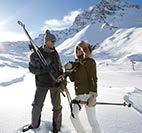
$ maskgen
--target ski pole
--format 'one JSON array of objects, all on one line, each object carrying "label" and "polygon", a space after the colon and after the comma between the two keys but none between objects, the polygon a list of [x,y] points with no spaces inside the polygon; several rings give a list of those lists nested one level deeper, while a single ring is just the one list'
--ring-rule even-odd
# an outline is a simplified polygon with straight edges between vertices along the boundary
[{"label": "ski pole", "polygon": [[[116,105],[121,106],[126,106],[131,107],[131,104],[129,103],[124,102],[122,103],[117,103],[103,102],[96,102],[96,104],[101,105],[114,105],[118,106]],[[87,106],[88,102],[86,101],[78,101],[82,104],[86,104]]]},{"label": "ski pole", "polygon": [[71,96],[68,90],[64,91],[66,92],[67,97],[70,108],[72,117],[75,118],[74,114],[73,114],[72,101]]},{"label": "ski pole", "polygon": [[66,92],[66,94],[68,101],[69,105],[71,105],[71,101],[72,101],[70,94],[68,90],[64,91]]},{"label": "ski pole", "polygon": [[131,107],[131,104],[129,103],[124,102],[122,103],[112,103],[102,102],[98,102],[95,104],[106,105],[112,105],[125,106]]}]

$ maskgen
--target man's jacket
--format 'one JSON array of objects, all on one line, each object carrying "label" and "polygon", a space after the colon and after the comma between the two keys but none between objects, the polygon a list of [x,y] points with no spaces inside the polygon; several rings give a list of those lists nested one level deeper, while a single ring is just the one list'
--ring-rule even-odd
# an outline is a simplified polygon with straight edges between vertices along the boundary
[{"label": "man's jacket", "polygon": [[43,49],[42,47],[39,49],[42,54],[46,60],[48,65],[48,66],[43,67],[41,64],[40,60],[36,53],[33,52],[30,57],[29,68],[30,72],[34,74],[35,74],[36,84],[37,86],[42,87],[57,87],[60,85],[56,83],[52,78],[49,73],[49,70],[51,74],[52,72],[52,75],[56,78],[62,74],[63,72],[59,56],[56,50],[54,49],[56,48],[50,49]]}]

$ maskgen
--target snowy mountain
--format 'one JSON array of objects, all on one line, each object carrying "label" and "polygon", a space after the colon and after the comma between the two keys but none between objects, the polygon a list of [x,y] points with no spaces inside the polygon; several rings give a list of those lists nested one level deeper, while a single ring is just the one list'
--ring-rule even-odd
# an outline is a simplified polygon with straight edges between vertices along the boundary
[{"label": "snowy mountain", "polygon": [[[106,0],[101,0],[101,2],[93,6],[88,10],[83,12],[77,16],[72,26],[68,29],[60,31],[51,31],[57,36],[58,40],[56,47],[61,57],[63,63],[64,63],[70,60],[74,60],[74,47],[79,40],[85,40],[92,44],[97,46],[92,55],[96,60],[97,64],[98,86],[98,94],[97,101],[107,102],[122,103],[125,101],[132,104],[132,108],[129,108],[121,106],[112,106],[96,105],[96,109],[97,119],[103,133],[141,133],[142,129],[142,102],[142,49],[142,17],[141,19],[142,9],[140,5],[131,5],[123,1],[117,0],[109,0],[111,4]],[[0,102],[1,107],[0,112],[0,133],[20,133],[23,126],[30,123],[31,113],[31,104],[33,100],[35,89],[34,75],[33,75],[27,70],[30,52],[27,43],[29,42],[2,42],[0,45]],[[27,133],[50,133],[49,129],[52,129],[52,107],[50,101],[49,95],[48,93],[42,113],[42,121],[38,130],[31,130]],[[61,133],[76,133],[70,121],[70,110],[67,98],[62,97],[63,113],[63,121]],[[82,112],[80,114],[81,120],[86,128],[86,133],[90,133],[91,131],[85,113],[84,108],[82,108]],[[75,98],[73,84],[69,80],[68,87],[72,98]],[[36,44],[41,45],[43,41],[43,33],[33,40],[35,40]]]},{"label": "snowy mountain", "polygon": [[[141,37],[142,31],[142,21],[141,17],[142,11],[142,6],[140,5],[129,4],[124,1],[120,1],[110,0],[108,3],[108,0],[103,0],[97,4],[89,8],[89,10],[83,12],[77,16],[73,24],[70,28],[60,31],[51,31],[57,36],[57,42],[56,47],[60,55],[63,64],[70,60],[74,60],[74,48],[77,42],[81,40],[85,40],[93,45],[97,45],[97,46],[93,53],[93,57],[95,57],[98,62],[112,62],[116,61],[121,62],[128,61],[129,64],[131,61],[142,62],[142,47],[141,43],[142,41]],[[29,59],[30,52],[28,46],[28,42],[2,42],[0,45],[0,67],[3,68],[4,66],[14,68],[27,68]],[[34,39],[35,43],[39,46],[42,44],[44,35],[40,33],[39,37]],[[137,62],[136,66],[140,64]]]},{"label": "snowy mountain", "polygon": [[27,66],[28,57],[29,53],[29,49],[27,43],[28,42],[24,42],[23,41],[19,42],[4,42],[0,43],[0,64],[1,68],[3,66],[7,66],[14,67],[16,68],[20,66],[21,67],[22,67],[26,68]]},{"label": "snowy mountain", "polygon": [[[104,59],[117,60],[124,58],[122,59],[135,55],[135,58],[137,58],[141,57],[141,37],[142,31],[141,26],[142,28],[142,22],[141,17],[142,9],[141,9],[131,8],[133,9],[129,9],[125,10],[125,15],[121,16],[119,16],[115,15],[115,20],[112,24],[116,26],[114,27],[121,27],[119,28],[113,28],[111,31],[106,25],[101,23],[97,23],[88,25],[74,36],[75,37],[70,37],[57,47],[57,49],[61,55],[66,56],[71,59],[73,58],[73,53],[75,44],[80,40],[85,40],[94,45],[97,45],[97,48],[94,50],[93,55],[97,58],[104,60]],[[112,15],[109,19],[111,20],[113,19]],[[63,58],[63,63],[65,59],[66,58]],[[134,15],[135,19],[132,19]],[[136,57],[137,53],[139,56]],[[136,59],[136,60],[140,60],[141,59]]]},{"label": "snowy mountain", "polygon": [[[133,5],[128,3],[124,1],[118,0],[120,1],[113,0],[107,1],[109,0],[100,0],[100,2],[87,10],[78,15],[70,28],[64,30],[58,31],[51,31],[52,33],[56,35],[57,39],[57,45],[56,43],[57,48],[61,54],[61,56],[63,55],[67,56],[72,59],[73,57],[73,53],[75,44],[80,40],[85,40],[94,45],[97,45],[101,47],[103,46],[102,42],[106,42],[105,39],[111,36],[116,36],[115,33],[119,32],[121,28],[122,33],[124,28],[126,31],[127,29],[132,28],[137,28],[142,27],[141,12],[142,14],[142,6],[140,5]],[[26,46],[27,42],[6,42],[8,43],[3,43],[2,42],[1,47],[8,47],[7,52],[9,51],[11,53],[13,48],[14,53],[25,53],[30,50],[28,50],[28,46]],[[42,45],[44,36],[43,34],[38,34],[40,35],[36,38],[34,40],[37,45],[40,46]],[[62,57],[63,62],[66,60]],[[104,53],[106,52],[100,51],[100,53]],[[132,34],[130,34],[129,37],[130,39]],[[2,51],[2,48],[0,48],[0,51]],[[73,42],[74,38],[76,38],[75,41],[74,40]],[[116,45],[112,45],[112,47],[115,46]],[[97,53],[97,58],[99,54]],[[100,48],[97,51],[99,52]],[[134,19],[132,19],[133,17],[134,15]],[[10,46],[7,45],[9,44]]]},{"label": "snowy mountain", "polygon": [[[121,24],[119,27],[119,24],[113,26],[112,23],[113,22],[120,22],[122,15],[125,19],[125,15],[129,12],[127,12],[128,9],[128,11],[132,9],[133,10],[142,8],[142,6],[138,5],[131,5],[121,0],[117,1],[113,0],[111,0],[108,2],[105,0],[103,0],[99,3],[93,6],[88,10],[83,12],[76,17],[74,23],[73,21],[73,25],[69,28],[64,30],[58,31],[52,31],[52,33],[56,35],[57,39],[57,45],[59,45],[65,41],[67,39],[72,37],[83,29],[87,26],[89,25],[93,25],[93,23],[96,27],[97,23],[104,25],[104,27],[108,28],[109,29],[115,30],[117,28],[121,28]],[[35,39],[35,40],[37,44],[41,44],[42,41],[43,43],[43,34],[40,34],[38,38]],[[97,27],[100,29],[100,26]],[[125,26],[126,28],[126,25]]]}]

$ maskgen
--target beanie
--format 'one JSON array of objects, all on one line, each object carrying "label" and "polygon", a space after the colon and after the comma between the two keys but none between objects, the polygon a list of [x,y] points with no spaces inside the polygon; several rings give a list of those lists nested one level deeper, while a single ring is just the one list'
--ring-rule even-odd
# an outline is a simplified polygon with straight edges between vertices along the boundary
[{"label": "beanie", "polygon": [[49,30],[46,30],[44,37],[44,43],[48,41],[49,40],[54,41],[52,42],[56,42],[56,38],[54,34],[53,36],[52,32],[51,34]]}]

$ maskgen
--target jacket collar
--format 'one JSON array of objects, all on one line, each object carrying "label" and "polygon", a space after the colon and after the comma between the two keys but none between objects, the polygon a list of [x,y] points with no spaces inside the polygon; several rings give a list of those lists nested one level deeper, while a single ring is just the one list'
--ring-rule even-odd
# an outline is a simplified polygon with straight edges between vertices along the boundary
[{"label": "jacket collar", "polygon": [[44,51],[48,53],[52,53],[55,52],[55,48],[52,49],[48,48],[43,48]]}]

